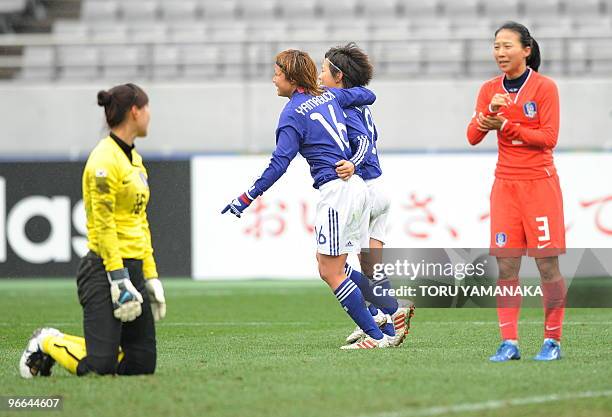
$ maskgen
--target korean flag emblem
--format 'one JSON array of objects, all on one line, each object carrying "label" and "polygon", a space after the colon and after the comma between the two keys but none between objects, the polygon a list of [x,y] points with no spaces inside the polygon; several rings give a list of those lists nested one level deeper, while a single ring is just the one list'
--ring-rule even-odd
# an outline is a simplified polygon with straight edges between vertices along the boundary
[{"label": "korean flag emblem", "polygon": [[502,232],[498,232],[495,236],[495,242],[498,247],[503,247],[506,245],[507,241],[507,237],[506,233]]},{"label": "korean flag emblem", "polygon": [[537,112],[537,108],[536,103],[532,101],[529,101],[524,104],[523,108],[525,116],[529,118],[533,118],[536,116]]}]

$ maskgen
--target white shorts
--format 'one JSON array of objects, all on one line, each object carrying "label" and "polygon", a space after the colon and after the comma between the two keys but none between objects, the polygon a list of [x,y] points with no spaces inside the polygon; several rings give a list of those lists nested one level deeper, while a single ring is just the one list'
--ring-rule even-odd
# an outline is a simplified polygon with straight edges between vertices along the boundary
[{"label": "white shorts", "polygon": [[317,244],[317,253],[335,256],[351,253],[359,253],[362,247],[368,247],[368,225],[371,207],[368,189],[361,177],[354,175],[347,181],[339,179],[328,182],[319,188],[321,198],[318,204],[315,219],[315,237]]},{"label": "white shorts", "polygon": [[385,243],[386,239],[387,220],[390,206],[390,200],[381,183],[381,177],[378,178],[367,180],[366,184],[368,187],[372,207],[369,220],[369,237]]}]

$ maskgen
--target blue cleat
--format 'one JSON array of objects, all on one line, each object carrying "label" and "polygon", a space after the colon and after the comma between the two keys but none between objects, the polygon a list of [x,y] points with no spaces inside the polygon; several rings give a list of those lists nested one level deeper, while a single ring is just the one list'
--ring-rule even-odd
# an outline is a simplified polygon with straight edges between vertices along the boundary
[{"label": "blue cleat", "polygon": [[488,359],[493,362],[505,362],[511,360],[518,360],[521,358],[518,346],[508,341],[503,341],[496,352],[497,353]]},{"label": "blue cleat", "polygon": [[540,352],[534,358],[534,360],[541,361],[548,361],[557,360],[561,359],[561,351],[559,343],[553,339],[547,338],[544,342]]}]

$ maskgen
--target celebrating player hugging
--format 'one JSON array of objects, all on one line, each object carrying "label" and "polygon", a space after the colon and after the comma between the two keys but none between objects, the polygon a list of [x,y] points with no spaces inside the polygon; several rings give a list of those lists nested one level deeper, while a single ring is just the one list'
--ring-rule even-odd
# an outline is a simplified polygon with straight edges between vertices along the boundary
[{"label": "celebrating player hugging", "polygon": [[[369,310],[385,335],[391,337],[391,346],[398,346],[402,344],[407,334],[409,321],[413,314],[414,308],[399,307],[397,300],[389,296],[377,296],[374,287],[391,288],[388,279],[373,281],[374,265],[382,263],[382,249],[385,241],[386,225],[390,203],[380,184],[382,172],[377,152],[376,143],[378,136],[370,108],[366,105],[344,107],[348,137],[353,155],[350,160],[338,162],[336,171],[343,180],[355,174],[361,177],[368,187],[371,209],[368,221],[368,246],[372,251],[362,251],[359,257],[363,273],[355,270],[347,263],[345,267],[346,274],[360,289],[366,301],[370,303]],[[326,52],[320,76],[321,83],[328,88],[348,88],[367,85],[372,78],[373,68],[368,56],[352,42],[345,46],[332,48]],[[364,341],[365,333],[359,326],[345,339],[349,345],[355,343],[355,348],[367,348],[371,343]]]},{"label": "celebrating player hugging", "polygon": [[146,211],[150,195],[146,171],[141,157],[134,148],[134,138],[146,136],[150,117],[147,94],[135,84],[125,84],[98,93],[98,104],[104,107],[110,134],[97,145],[88,158],[82,177],[83,198],[87,220],[87,230],[89,253],[81,259],[77,274],[78,297],[83,309],[84,338],[65,334],[54,328],[36,329],[20,359],[20,373],[25,378],[50,375],[51,368],[56,361],[71,373],[81,376],[89,373],[129,375],[152,374],[156,366],[156,342],[154,321],[165,317],[166,308],[163,288],[156,269]]},{"label": "celebrating player hugging", "polygon": [[[565,283],[559,269],[558,255],[565,252],[565,233],[562,194],[553,158],[553,150],[557,142],[559,127],[559,101],[557,88],[553,80],[539,74],[540,56],[538,44],[523,25],[509,21],[495,32],[494,55],[498,65],[504,74],[484,83],[478,95],[476,110],[467,130],[468,141],[473,145],[479,144],[490,130],[497,131],[499,154],[494,183],[491,193],[491,230],[490,237],[491,253],[497,257],[499,272],[498,286],[518,287],[521,258],[525,253],[534,257],[541,276],[545,317],[544,344],[535,359],[546,361],[559,359],[566,290]],[[518,319],[522,297],[518,295],[497,298],[499,325],[503,341],[491,361],[500,362],[521,358],[518,347]]]},{"label": "celebrating player hugging", "polygon": [[344,269],[348,253],[358,253],[361,247],[367,247],[367,232],[370,215],[370,205],[367,186],[359,176],[353,175],[344,180],[339,178],[336,169],[338,162],[349,160],[353,157],[347,137],[346,122],[342,107],[371,105],[375,100],[374,94],[366,88],[358,87],[347,89],[322,89],[318,84],[316,66],[308,54],[298,50],[285,50],[276,56],[273,81],[279,96],[290,98],[280,116],[276,134],[276,148],[272,155],[269,165],[251,187],[225,207],[221,213],[230,212],[239,217],[252,201],[271,187],[284,173],[298,152],[304,157],[309,165],[315,188],[319,190],[320,196],[315,219],[315,236],[317,247],[317,259],[320,276],[330,287],[346,312],[367,335],[362,346],[354,344],[342,348],[387,347],[391,341],[379,328],[367,307],[361,289],[346,276]]}]

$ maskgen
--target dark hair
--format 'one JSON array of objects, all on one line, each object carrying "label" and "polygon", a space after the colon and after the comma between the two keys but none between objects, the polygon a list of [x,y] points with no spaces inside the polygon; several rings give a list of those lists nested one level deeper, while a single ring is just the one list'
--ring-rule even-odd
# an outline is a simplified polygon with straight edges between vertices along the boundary
[{"label": "dark hair", "polygon": [[127,112],[134,106],[140,109],[149,103],[149,99],[146,93],[138,86],[134,84],[130,83],[116,86],[107,91],[103,90],[99,91],[97,97],[98,105],[105,108],[106,121],[111,129],[121,124],[125,119]]},{"label": "dark hair", "polygon": [[513,21],[509,21],[505,23],[495,31],[495,37],[502,30],[509,30],[518,34],[520,38],[520,41],[523,47],[531,47],[531,52],[526,60],[526,64],[532,69],[537,72],[541,62],[541,58],[539,46],[536,40],[531,35],[528,29],[522,24]]},{"label": "dark hair", "polygon": [[357,46],[353,41],[343,46],[331,48],[324,54],[329,63],[329,69],[334,77],[338,72],[342,72],[343,76],[342,80],[344,88],[349,88],[357,86],[365,86],[371,81],[373,74],[373,67],[366,53]]},{"label": "dark hair", "polygon": [[318,96],[323,93],[319,85],[317,77],[317,68],[313,60],[306,52],[294,49],[288,49],[277,54],[275,62],[290,82],[295,82],[297,86],[303,88],[307,94]]}]

